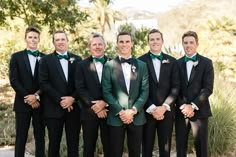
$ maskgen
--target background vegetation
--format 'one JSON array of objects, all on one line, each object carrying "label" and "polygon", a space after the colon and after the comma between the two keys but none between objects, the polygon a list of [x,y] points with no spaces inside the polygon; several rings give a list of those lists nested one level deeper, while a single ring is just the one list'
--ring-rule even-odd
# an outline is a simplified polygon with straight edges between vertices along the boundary
[{"label": "background vegetation", "polygon": [[[19,1],[9,0],[0,0],[0,31],[1,35],[0,42],[0,122],[0,145],[14,145],[15,132],[14,115],[12,108],[13,97],[14,93],[9,84],[8,77],[8,65],[11,54],[26,47],[23,39],[25,28],[29,25],[36,25],[42,30],[40,48],[44,53],[50,53],[53,49],[51,42],[51,33],[57,29],[64,29],[69,35],[70,43],[70,49],[84,58],[89,55],[86,44],[86,37],[92,32],[98,32],[110,36],[109,32],[116,32],[120,30],[130,30],[134,37],[135,45],[132,54],[137,57],[144,53],[148,50],[146,39],[146,35],[149,29],[144,27],[140,29],[129,23],[123,25],[117,30],[113,30],[112,26],[116,20],[124,20],[128,18],[140,19],[141,18],[152,18],[157,19],[159,29],[163,32],[165,43],[163,50],[178,58],[183,55],[181,43],[181,35],[188,30],[193,30],[198,32],[199,36],[199,53],[204,55],[212,59],[215,67],[215,81],[214,92],[210,99],[213,115],[210,119],[209,130],[209,152],[212,157],[225,156],[230,157],[236,156],[236,94],[235,90],[236,86],[236,13],[235,7],[236,1],[232,0],[201,0],[189,1],[189,3],[173,9],[167,12],[158,14],[136,10],[131,12],[127,10],[121,12],[116,10],[111,10],[112,1],[108,0],[91,0],[91,7],[87,8],[81,8],[78,4],[76,0],[66,0],[33,1],[23,0]],[[114,58],[116,49],[114,41],[107,41],[106,55]],[[66,146],[64,136],[63,138],[61,151],[62,156],[66,156]],[[33,143],[32,129],[31,129],[28,142]],[[28,144],[27,151],[33,153],[34,148]],[[194,152],[191,140],[190,138],[190,144],[189,151]],[[97,153],[101,153],[101,146],[99,143]]]}]

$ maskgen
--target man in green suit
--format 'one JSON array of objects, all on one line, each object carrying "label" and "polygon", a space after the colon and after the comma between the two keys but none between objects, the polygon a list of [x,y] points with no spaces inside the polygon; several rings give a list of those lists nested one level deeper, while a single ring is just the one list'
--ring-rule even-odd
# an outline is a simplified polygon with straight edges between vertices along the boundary
[{"label": "man in green suit", "polygon": [[127,132],[127,137],[129,153],[129,157],[139,157],[142,138],[143,125],[146,121],[144,113],[143,107],[148,97],[149,88],[148,81],[148,73],[147,68],[145,63],[131,56],[131,49],[133,46],[133,42],[131,34],[127,32],[120,32],[117,37],[118,56],[114,59],[106,63],[104,67],[103,74],[102,82],[103,90],[103,94],[104,100],[108,103],[109,107],[107,122],[109,126],[110,140],[110,156],[115,157],[122,157],[125,134]]}]

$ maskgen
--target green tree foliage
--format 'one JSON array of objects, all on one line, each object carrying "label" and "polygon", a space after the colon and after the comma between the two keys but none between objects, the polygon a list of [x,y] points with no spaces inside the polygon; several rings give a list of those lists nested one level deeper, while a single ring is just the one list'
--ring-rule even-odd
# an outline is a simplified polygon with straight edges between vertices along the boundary
[{"label": "green tree foliage", "polygon": [[[0,17],[8,17],[13,20],[14,19],[18,18],[23,20],[26,25],[31,25],[39,27],[39,28],[43,26],[49,26],[49,31],[52,32],[56,29],[61,29],[73,32],[76,25],[78,23],[85,21],[88,15],[85,13],[80,11],[79,8],[76,3],[78,1],[74,0],[20,0],[2,0],[1,2],[0,13]],[[1,18],[0,23],[3,24],[7,24],[6,18]]]},{"label": "green tree foliage", "polygon": [[90,15],[95,21],[96,25],[98,25],[98,30],[103,34],[104,34],[106,26],[108,26],[109,29],[111,29],[112,25],[117,19],[122,19],[120,18],[124,16],[119,12],[111,9],[110,6],[112,3],[112,1],[110,0],[90,0],[90,1],[93,5],[92,9],[90,9]]}]

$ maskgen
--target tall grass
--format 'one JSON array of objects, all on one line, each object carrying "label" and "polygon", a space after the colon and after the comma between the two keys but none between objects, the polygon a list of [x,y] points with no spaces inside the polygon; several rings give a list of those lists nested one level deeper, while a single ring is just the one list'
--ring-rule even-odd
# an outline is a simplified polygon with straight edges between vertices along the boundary
[{"label": "tall grass", "polygon": [[[223,155],[230,156],[229,154],[233,152],[235,150],[236,146],[236,94],[235,89],[236,85],[227,83],[227,81],[219,78],[216,78],[215,82],[214,91],[214,92],[211,98],[210,97],[212,111],[214,116],[210,118],[209,123],[209,147],[208,145],[210,155],[215,157],[216,156]],[[232,155],[235,156],[236,154]]]}]

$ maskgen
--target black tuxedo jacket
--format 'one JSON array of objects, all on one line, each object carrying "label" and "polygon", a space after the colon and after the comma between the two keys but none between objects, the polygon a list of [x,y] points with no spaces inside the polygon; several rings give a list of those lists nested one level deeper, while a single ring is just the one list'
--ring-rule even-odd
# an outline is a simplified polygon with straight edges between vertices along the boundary
[{"label": "black tuxedo jacket", "polygon": [[[164,103],[169,104],[171,108],[171,112],[174,116],[174,110],[175,102],[178,96],[180,84],[179,77],[179,73],[177,65],[176,59],[168,55],[163,53],[163,59],[161,62],[159,81],[157,80],[152,60],[150,56],[150,52],[149,52],[138,58],[143,61],[147,63],[149,75],[149,97],[147,102],[145,106],[145,110],[153,104],[157,106],[161,106]],[[154,118],[150,114],[150,118]]]},{"label": "black tuxedo jacket", "polygon": [[195,116],[192,118],[204,118],[208,117],[212,115],[210,107],[209,98],[213,91],[214,75],[213,65],[211,60],[198,54],[197,55],[197,61],[195,62],[193,67],[191,73],[189,81],[188,82],[187,75],[186,62],[184,61],[184,57],[180,58],[178,61],[178,66],[180,70],[181,88],[179,96],[177,103],[177,109],[178,107],[177,113],[181,114],[179,108],[182,105],[186,103],[188,104],[192,102],[198,106],[199,110],[195,112]]},{"label": "black tuxedo jacket", "polygon": [[[102,90],[102,86],[100,82],[99,81],[99,77],[98,77],[95,64],[94,64],[92,56],[91,56],[78,63],[76,70],[75,82],[76,86],[77,93],[79,94],[80,105],[81,109],[81,119],[91,119],[98,118],[97,116],[91,108],[93,104],[92,103],[91,101],[96,100],[103,100]],[[109,58],[105,57],[105,61],[109,60],[107,59]]]},{"label": "black tuxedo jacket", "polygon": [[[24,96],[31,94],[33,94],[39,90],[39,83],[38,70],[39,62],[41,61],[40,58],[44,56],[44,54],[40,52],[39,55],[38,59],[37,59],[35,68],[34,75],[32,75],[31,66],[30,68],[30,63],[26,49],[15,53],[11,56],[9,74],[10,83],[12,87],[15,91],[16,92],[13,110],[17,112],[28,112],[32,110],[32,107],[24,102]],[[40,111],[40,108],[34,110]]]},{"label": "black tuxedo jacket", "polygon": [[[81,60],[81,57],[78,56],[71,53],[68,53],[70,59],[68,61],[68,82],[66,79],[61,65],[56,52],[55,52],[48,55],[41,60],[39,67],[39,72],[40,88],[43,92],[43,100],[42,100],[45,105],[44,108],[44,116],[47,118],[61,118],[67,111],[68,113],[67,109],[63,109],[60,105],[61,97],[64,96],[71,96],[75,98],[75,100],[77,100],[77,96],[75,88],[75,70],[77,62]],[[74,110],[78,110],[78,106],[75,104],[73,104]]]}]

